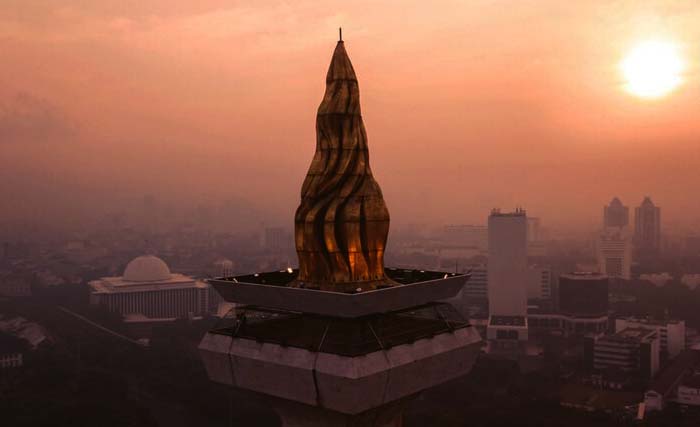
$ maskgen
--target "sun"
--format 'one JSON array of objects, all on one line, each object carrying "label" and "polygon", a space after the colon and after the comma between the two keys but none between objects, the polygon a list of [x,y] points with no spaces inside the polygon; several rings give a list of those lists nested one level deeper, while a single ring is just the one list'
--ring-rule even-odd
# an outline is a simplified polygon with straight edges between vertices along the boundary
[{"label": "sun", "polygon": [[668,94],[678,87],[682,82],[682,75],[684,64],[676,44],[663,41],[647,41],[638,44],[630,50],[620,64],[621,71],[626,82],[626,90],[632,94],[642,98],[658,98]]}]

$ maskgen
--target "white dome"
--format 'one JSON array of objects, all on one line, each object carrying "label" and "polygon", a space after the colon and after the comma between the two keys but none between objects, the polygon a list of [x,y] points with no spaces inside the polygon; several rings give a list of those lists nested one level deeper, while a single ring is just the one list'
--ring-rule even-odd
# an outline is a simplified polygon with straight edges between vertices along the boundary
[{"label": "white dome", "polygon": [[138,282],[147,282],[167,280],[171,278],[171,273],[166,263],[161,259],[152,255],[144,255],[136,258],[129,262],[125,269],[123,276],[123,279],[127,281]]}]

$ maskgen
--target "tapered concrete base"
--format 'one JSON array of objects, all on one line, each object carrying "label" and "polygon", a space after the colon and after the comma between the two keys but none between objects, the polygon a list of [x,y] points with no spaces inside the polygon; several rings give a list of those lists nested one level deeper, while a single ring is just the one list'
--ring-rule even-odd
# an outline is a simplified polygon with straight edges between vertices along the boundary
[{"label": "tapered concrete base", "polygon": [[266,343],[209,332],[200,343],[200,353],[209,376],[213,381],[288,401],[324,409],[332,413],[341,413],[353,416],[367,413],[375,408],[382,408],[427,389],[468,373],[471,369],[480,351],[481,340],[478,332],[469,326],[449,332],[356,357],[349,357]]}]

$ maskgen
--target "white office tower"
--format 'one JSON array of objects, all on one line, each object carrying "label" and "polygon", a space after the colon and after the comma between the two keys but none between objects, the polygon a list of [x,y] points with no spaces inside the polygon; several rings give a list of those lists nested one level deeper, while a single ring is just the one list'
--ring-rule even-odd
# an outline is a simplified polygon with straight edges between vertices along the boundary
[{"label": "white office tower", "polygon": [[596,248],[598,271],[612,278],[620,278],[629,280],[631,275],[631,268],[632,246],[626,227],[609,227],[601,232],[596,243]]},{"label": "white office tower", "polygon": [[503,213],[494,208],[489,217],[488,224],[489,248],[488,273],[489,319],[487,330],[487,337],[491,340],[503,341],[506,347],[508,341],[518,341],[527,340],[527,279],[528,275],[527,256],[527,234],[528,224],[525,210],[519,209],[510,213]]}]

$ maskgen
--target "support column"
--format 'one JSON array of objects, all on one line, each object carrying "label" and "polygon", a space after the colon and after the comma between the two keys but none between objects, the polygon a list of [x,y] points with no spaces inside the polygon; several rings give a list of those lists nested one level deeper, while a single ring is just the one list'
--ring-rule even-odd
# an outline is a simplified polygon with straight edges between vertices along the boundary
[{"label": "support column", "polygon": [[403,427],[403,412],[409,402],[413,400],[416,396],[411,396],[370,410],[362,413],[353,415],[336,412],[317,407],[301,404],[297,402],[266,396],[262,401],[273,408],[280,418],[283,427]]}]

